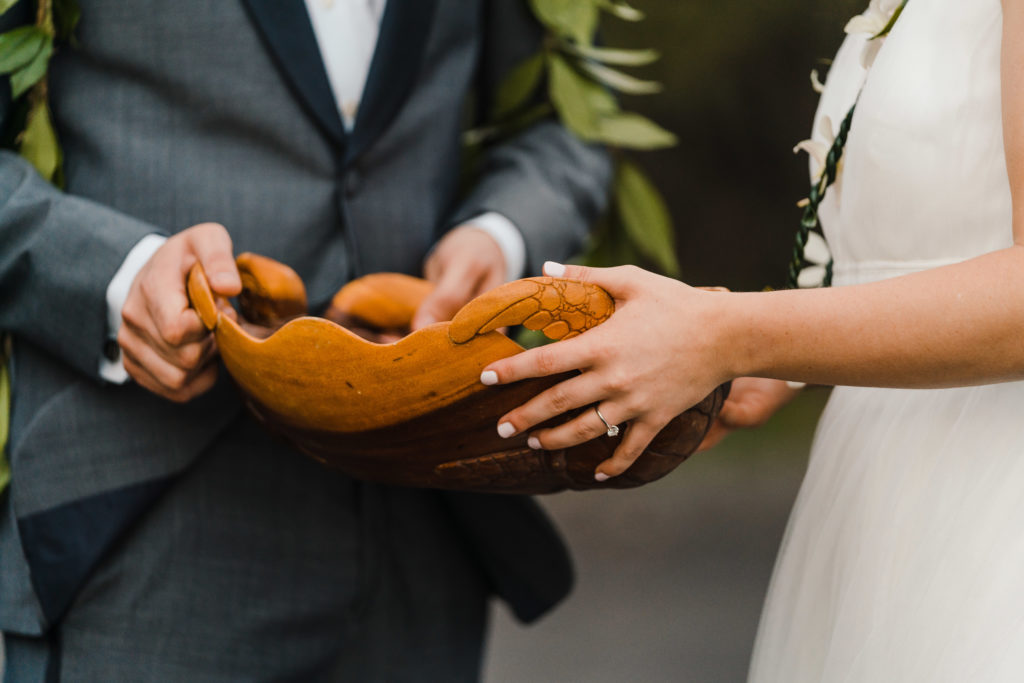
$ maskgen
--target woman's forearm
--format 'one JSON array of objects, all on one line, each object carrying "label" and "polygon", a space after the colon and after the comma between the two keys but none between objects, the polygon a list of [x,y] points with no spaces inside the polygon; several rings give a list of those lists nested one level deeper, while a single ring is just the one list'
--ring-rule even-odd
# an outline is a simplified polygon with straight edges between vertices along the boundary
[{"label": "woman's forearm", "polygon": [[724,310],[716,318],[730,375],[770,377],[824,384],[930,388],[1024,379],[1024,246],[1016,246],[956,264],[871,284],[825,289],[729,295],[723,299]]}]

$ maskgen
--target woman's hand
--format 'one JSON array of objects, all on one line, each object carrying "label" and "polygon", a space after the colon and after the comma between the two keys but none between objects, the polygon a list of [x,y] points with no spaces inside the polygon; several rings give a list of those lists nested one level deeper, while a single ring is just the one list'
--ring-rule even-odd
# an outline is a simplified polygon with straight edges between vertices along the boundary
[{"label": "woman's hand", "polygon": [[[484,384],[506,383],[579,369],[583,373],[551,388],[499,419],[498,433],[504,437],[513,436],[568,411],[590,405],[597,407],[609,424],[623,426],[625,435],[612,457],[598,466],[595,476],[600,482],[622,473],[636,460],[657,433],[678,415],[693,406],[722,383],[731,379],[715,323],[717,305],[726,294],[697,290],[682,283],[630,266],[606,269],[545,264],[545,275],[601,285],[615,300],[616,311],[609,321],[576,338],[536,349],[490,364],[480,377]],[[531,434],[530,447],[551,450],[566,448],[604,435],[607,428],[593,408],[562,425]]]}]

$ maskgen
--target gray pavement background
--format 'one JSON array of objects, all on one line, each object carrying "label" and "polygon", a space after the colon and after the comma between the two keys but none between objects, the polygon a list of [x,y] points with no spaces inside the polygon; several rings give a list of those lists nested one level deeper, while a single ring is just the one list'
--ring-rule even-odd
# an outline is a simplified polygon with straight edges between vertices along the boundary
[{"label": "gray pavement background", "polygon": [[786,520],[804,471],[814,424],[828,394],[822,390],[809,390],[759,431],[736,434],[708,453],[697,455],[663,480],[634,491],[560,494],[542,499],[572,546],[577,568],[577,589],[555,613],[533,627],[521,628],[501,607],[495,613],[485,671],[485,683],[620,683],[628,681],[688,683],[734,683],[745,679],[760,609]]}]

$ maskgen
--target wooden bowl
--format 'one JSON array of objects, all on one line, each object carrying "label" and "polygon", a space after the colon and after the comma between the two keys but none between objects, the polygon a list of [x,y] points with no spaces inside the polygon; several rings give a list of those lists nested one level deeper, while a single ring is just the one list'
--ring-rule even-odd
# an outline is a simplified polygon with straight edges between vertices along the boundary
[{"label": "wooden bowl", "polygon": [[189,296],[205,325],[214,332],[223,362],[246,398],[249,408],[267,428],[305,453],[356,478],[404,486],[520,494],[635,487],[660,478],[684,461],[699,445],[721,407],[728,389],[722,386],[696,406],[674,419],[627,472],[602,484],[594,480],[594,468],[612,453],[621,437],[604,437],[569,449],[538,452],[527,447],[525,434],[502,440],[496,431],[498,417],[570,375],[555,376],[489,388],[478,381],[482,369],[494,361],[523,351],[498,329],[520,324],[558,340],[573,337],[607,320],[615,309],[611,297],[597,286],[549,278],[532,278],[509,283],[471,301],[449,322],[435,324],[390,343],[373,343],[334,321],[377,330],[407,328],[416,309],[432,288],[427,282],[399,274],[375,274],[352,282],[337,294],[324,319],[306,316],[305,290],[299,277],[287,266],[250,253],[237,258],[245,292],[240,297],[241,321],[234,320],[217,305],[199,264],[188,275]]}]

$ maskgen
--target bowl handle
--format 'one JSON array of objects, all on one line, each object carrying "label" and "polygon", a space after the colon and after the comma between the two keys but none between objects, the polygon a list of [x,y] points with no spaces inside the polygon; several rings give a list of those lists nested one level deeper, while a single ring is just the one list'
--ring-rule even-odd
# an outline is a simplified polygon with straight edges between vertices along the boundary
[{"label": "bowl handle", "polygon": [[205,327],[212,332],[216,329],[219,316],[212,291],[209,286],[207,278],[201,264],[197,262],[189,272],[187,280],[187,292],[192,306],[198,313]]},{"label": "bowl handle", "polygon": [[558,340],[574,337],[606,321],[613,314],[615,306],[612,298],[604,289],[592,284],[547,277],[537,277],[511,282],[488,292],[471,301],[456,314],[449,327],[449,336],[454,343],[463,344],[475,337],[506,326],[522,325],[529,329],[542,331],[549,339]]}]

